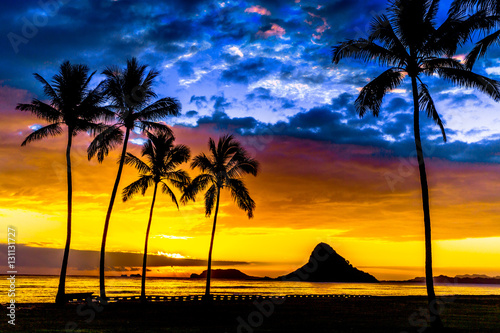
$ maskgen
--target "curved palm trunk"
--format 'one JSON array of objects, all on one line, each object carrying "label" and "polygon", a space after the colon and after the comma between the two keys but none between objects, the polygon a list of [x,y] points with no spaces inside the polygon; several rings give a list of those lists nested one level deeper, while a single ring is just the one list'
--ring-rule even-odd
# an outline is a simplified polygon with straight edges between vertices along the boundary
[{"label": "curved palm trunk", "polygon": [[419,168],[424,218],[426,263],[425,261],[426,284],[430,314],[435,317],[431,322],[431,326],[435,328],[441,328],[442,324],[439,315],[436,310],[437,309],[436,298],[434,290],[432,264],[431,233],[430,211],[429,204],[429,197],[427,180],[424,157],[421,141],[419,125],[419,112],[418,91],[416,78],[412,76],[412,88],[414,104],[414,134]]},{"label": "curved palm trunk", "polygon": [[213,228],[212,230],[210,246],[209,250],[208,263],[207,272],[206,285],[205,298],[208,300],[210,296],[211,270],[212,256],[213,245],[216,228],[217,214],[218,214],[220,195],[220,188],[217,188],[217,193],[216,208],[214,216]]},{"label": "curved palm trunk", "polygon": [[68,189],[67,198],[67,235],[65,247],[61,269],[58,291],[56,297],[56,304],[62,304],[66,303],[65,291],[65,287],[67,267],[68,262],[71,239],[72,211],[72,183],[71,160],[71,156],[70,154],[71,150],[73,133],[73,129],[68,128],[68,136],[66,153],[67,171],[67,185]]},{"label": "curved palm trunk", "polygon": [[144,250],[143,261],[142,277],[141,290],[141,299],[143,302],[146,301],[145,287],[147,266],[147,253],[149,236],[150,230],[153,214],[153,212],[156,196],[157,191],[158,183],[155,183],[154,191],[153,194],[153,198],[150,210],[149,220],[146,233],[146,237]]},{"label": "curved palm trunk", "polygon": [[107,235],[111,214],[116,196],[122,172],[127,148],[128,141],[130,133],[130,129],[127,128],[125,136],[117,174],[115,181],[108,208],[105,222],[102,240],[100,256],[100,292],[101,302],[105,303],[107,302],[105,290],[105,250]]}]

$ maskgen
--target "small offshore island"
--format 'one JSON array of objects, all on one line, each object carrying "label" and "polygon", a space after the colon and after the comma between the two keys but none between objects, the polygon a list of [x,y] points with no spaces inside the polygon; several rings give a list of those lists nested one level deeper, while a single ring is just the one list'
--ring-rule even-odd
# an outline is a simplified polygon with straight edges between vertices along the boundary
[{"label": "small offshore island", "polygon": [[[250,276],[236,269],[216,269],[212,270],[212,278],[219,279],[248,280],[270,280],[293,281],[316,282],[342,282],[365,283],[375,283],[379,281],[373,276],[354,267],[345,259],[341,256],[329,245],[325,243],[319,243],[313,250],[307,263],[293,272],[286,275],[275,278]],[[206,278],[207,271],[206,270],[199,274],[191,274],[191,278]]]}]

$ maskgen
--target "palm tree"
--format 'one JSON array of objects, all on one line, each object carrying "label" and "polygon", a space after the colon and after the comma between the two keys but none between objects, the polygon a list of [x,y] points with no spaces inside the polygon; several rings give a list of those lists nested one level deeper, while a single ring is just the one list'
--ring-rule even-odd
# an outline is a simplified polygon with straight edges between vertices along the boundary
[{"label": "palm tree", "polygon": [[103,100],[101,85],[93,89],[89,88],[89,84],[95,72],[89,75],[89,67],[79,64],[73,65],[68,61],[61,63],[59,73],[54,76],[51,84],[40,75],[35,73],[35,77],[43,86],[44,92],[49,98],[48,104],[35,98],[30,104],[18,104],[16,109],[33,113],[38,117],[50,123],[50,124],[35,130],[20,144],[24,146],[30,142],[43,139],[49,136],[55,136],[63,133],[62,126],[66,125],[67,129],[66,163],[67,167],[67,234],[56,301],[59,305],[66,302],[65,291],[66,274],[71,240],[72,216],[72,185],[71,150],[73,137],[82,132],[98,132],[103,126],[94,122],[101,118],[105,118],[110,113],[100,105]]},{"label": "palm tree", "polygon": [[[500,100],[499,82],[474,73],[457,60],[451,57],[459,46],[463,44],[475,30],[490,28],[492,23],[482,11],[466,18],[460,13],[452,12],[437,29],[435,19],[440,1],[402,0],[394,0],[388,7],[389,14],[374,17],[369,37],[345,41],[333,47],[333,62],[337,64],[341,59],[349,57],[366,61],[372,61],[389,68],[363,87],[355,102],[357,112],[361,118],[369,111],[378,116],[384,95],[402,84],[406,76],[410,77],[414,110],[414,137],[419,169],[424,217],[426,261],[425,266],[429,307],[434,306],[436,301],[433,285],[431,239],[431,227],[427,178],[420,134],[419,119],[419,111],[424,111],[440,127],[444,141],[446,141],[445,130],[427,86],[422,80],[422,76],[438,76],[460,87],[475,88],[487,94],[496,100]],[[442,323],[437,315],[435,320],[430,324],[438,328]]]},{"label": "palm tree", "polygon": [[[496,0],[454,0],[451,7],[450,12],[460,12],[467,11],[471,12],[475,9],[486,13],[491,16],[491,19],[497,23],[496,27],[498,28],[500,23],[500,1]],[[472,69],[477,60],[485,55],[489,48],[494,44],[500,44],[500,29],[482,38],[468,54],[465,59],[465,62],[468,69]]]},{"label": "palm tree", "polygon": [[[106,216],[101,246],[100,259],[100,292],[101,300],[104,304],[107,300],[105,290],[105,250],[107,235],[111,214],[118,189],[125,159],[130,132],[135,129],[143,131],[156,131],[160,133],[171,133],[171,129],[167,125],[157,122],[170,115],[178,115],[181,108],[180,104],[176,99],[168,97],[156,101],[150,104],[152,98],[157,97],[152,88],[154,80],[160,73],[154,69],[146,73],[147,66],[139,64],[136,58],[128,59],[126,68],[123,70],[115,66],[108,67],[102,72],[106,77],[104,85],[106,95],[111,101],[111,107],[114,111],[117,122],[97,135],[87,149],[89,161],[96,154],[100,163],[111,149],[122,143],[122,148],[117,175],[115,180]],[[125,136],[122,134],[125,129]]]},{"label": "palm tree", "polygon": [[211,155],[207,157],[203,152],[196,156],[191,164],[192,169],[199,168],[202,173],[193,179],[192,183],[188,185],[181,199],[182,203],[186,203],[190,200],[195,200],[197,193],[209,187],[204,196],[205,202],[205,214],[208,218],[211,214],[215,204],[215,211],[209,251],[205,297],[208,300],[210,293],[212,253],[218,212],[220,199],[220,193],[222,189],[227,188],[238,207],[246,212],[249,218],[253,218],[253,211],[255,208],[255,202],[251,197],[242,179],[243,175],[250,174],[256,176],[259,168],[259,164],[255,159],[251,158],[239,142],[234,139],[232,135],[223,135],[218,141],[217,146],[211,137],[208,144]]},{"label": "palm tree", "polygon": [[144,145],[142,149],[142,156],[147,158],[147,162],[144,162],[139,158],[128,152],[125,161],[126,164],[134,166],[140,173],[139,179],[124,188],[122,194],[122,198],[124,202],[132,198],[136,193],[140,192],[143,196],[150,186],[154,185],[153,195],[146,235],[143,259],[142,279],[141,290],[141,300],[146,301],[145,287],[147,260],[148,241],[158,186],[161,184],[161,191],[169,195],[173,203],[179,208],[176,196],[167,183],[169,183],[179,189],[184,189],[191,179],[186,172],[176,168],[181,164],[188,161],[190,157],[190,151],[188,147],[184,145],[178,145],[174,146],[174,136],[167,134],[161,134],[157,136],[147,133],[149,139]]}]

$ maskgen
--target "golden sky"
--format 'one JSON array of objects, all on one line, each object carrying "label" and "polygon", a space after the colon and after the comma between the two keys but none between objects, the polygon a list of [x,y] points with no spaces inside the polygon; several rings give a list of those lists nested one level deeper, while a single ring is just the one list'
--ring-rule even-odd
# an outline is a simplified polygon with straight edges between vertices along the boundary
[{"label": "golden sky", "polygon": [[[316,243],[326,242],[354,265],[382,279],[410,278],[424,275],[423,221],[417,168],[403,159],[374,157],[375,148],[324,143],[282,136],[237,137],[261,165],[261,173],[255,178],[250,176],[245,179],[257,206],[254,218],[250,220],[235,206],[227,193],[222,196],[214,250],[214,260],[247,262],[237,267],[249,274],[276,276],[287,273],[305,263]],[[18,230],[17,243],[38,248],[60,248],[64,246],[66,231],[66,206],[65,137],[50,138],[21,148],[20,143],[31,130],[28,126],[42,123],[32,115],[14,111],[16,103],[29,101],[30,97],[26,91],[2,86],[0,93],[0,211],[2,226],[0,243],[6,243],[6,227],[13,224]],[[435,275],[477,273],[500,275],[500,170],[498,165],[459,163],[436,159],[427,159],[433,233]],[[116,172],[118,155],[115,150],[102,164],[87,161],[85,150],[91,139],[85,134],[78,137],[73,147],[73,164],[74,196],[72,249],[99,251],[105,214]],[[168,253],[194,259],[206,259],[213,218],[205,218],[202,198],[177,210],[165,195],[157,198],[151,233],[149,253]],[[111,220],[107,247],[109,251],[138,253],[142,252],[152,192],[148,191],[145,197],[137,196],[126,203],[117,200]],[[189,127],[175,126],[176,142],[188,145],[194,155],[205,150],[209,137],[217,137],[225,132],[209,126]],[[187,275],[205,269],[201,267],[154,268],[152,275]],[[126,165],[120,189],[137,178],[136,171]],[[58,268],[41,266],[24,268],[27,273],[58,273]],[[70,256],[70,273],[96,273],[93,269],[81,271]],[[399,181],[391,186],[388,182],[388,173],[399,176]],[[139,155],[140,146],[129,144],[130,152]]]}]

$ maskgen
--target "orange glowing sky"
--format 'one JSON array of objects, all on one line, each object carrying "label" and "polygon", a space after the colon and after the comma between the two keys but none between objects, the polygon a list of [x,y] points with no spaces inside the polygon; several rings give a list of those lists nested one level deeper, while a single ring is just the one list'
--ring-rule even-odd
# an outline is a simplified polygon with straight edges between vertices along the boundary
[{"label": "orange glowing sky", "polygon": [[[237,137],[261,164],[261,173],[255,178],[249,177],[245,180],[257,205],[254,219],[249,220],[232,202],[229,195],[224,194],[222,198],[213,260],[240,261],[250,263],[236,267],[249,274],[276,276],[286,273],[305,263],[314,246],[320,242],[326,242],[355,266],[363,269],[381,279],[401,279],[423,276],[424,253],[422,216],[418,175],[414,167],[391,189],[387,180],[387,173],[397,173],[403,162],[396,158],[373,157],[375,148],[327,143],[281,136]],[[65,142],[64,136],[20,147],[23,138],[31,131],[28,126],[41,122],[32,115],[14,111],[16,103],[29,101],[30,95],[25,91],[3,86],[0,90],[0,211],[2,223],[1,242],[6,243],[6,225],[14,225],[18,231],[17,243],[39,248],[62,248],[65,240],[66,215]],[[434,244],[435,275],[477,273],[500,275],[500,192],[500,170],[497,164],[460,163],[437,159],[428,159]],[[85,150],[91,138],[80,134],[73,147],[74,210],[72,249],[99,251],[105,212],[116,171],[117,151],[113,152],[102,164],[87,161]],[[191,203],[177,210],[167,197],[159,195],[155,211],[149,248],[151,253],[162,252],[195,259],[206,259],[212,220],[205,217],[202,201]],[[140,253],[143,248],[151,192],[144,197],[138,196],[126,203],[116,202],[111,221],[107,249],[111,251]],[[177,125],[173,127],[178,141],[191,147],[192,155],[205,151],[208,137],[217,137],[222,133],[212,126],[204,125],[194,128]],[[151,275],[186,275],[204,270],[202,266],[154,268]],[[24,273],[58,274],[58,267],[24,267]],[[135,179],[136,171],[125,166],[121,189]],[[96,270],[79,271],[77,263],[72,262],[70,253],[70,274],[95,274]],[[140,146],[130,145],[130,151],[139,154]]]}]

